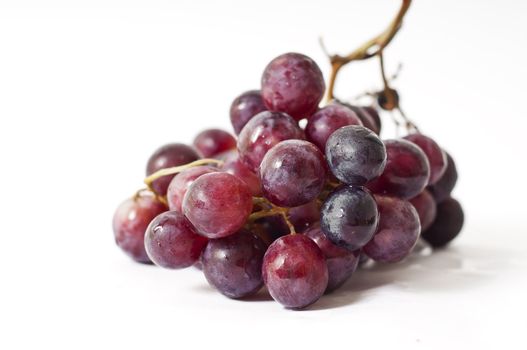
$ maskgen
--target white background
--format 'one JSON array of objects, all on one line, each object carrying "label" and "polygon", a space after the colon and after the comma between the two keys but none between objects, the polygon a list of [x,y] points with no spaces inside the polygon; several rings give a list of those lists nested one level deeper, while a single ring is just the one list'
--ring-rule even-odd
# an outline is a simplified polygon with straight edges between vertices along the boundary
[{"label": "white background", "polygon": [[[399,265],[360,272],[335,294],[323,298],[308,311],[291,312],[262,296],[251,302],[229,300],[212,290],[197,270],[171,271],[132,263],[113,243],[111,220],[115,206],[141,186],[146,159],[157,146],[170,141],[190,142],[198,130],[213,126],[229,129],[228,108],[233,98],[244,90],[258,88],[261,71],[269,60],[286,51],[300,51],[316,59],[327,77],[329,65],[317,42],[322,35],[330,51],[346,53],[385,27],[400,5],[397,0],[299,1],[90,1],[0,1],[0,179],[3,186],[0,199],[0,349],[67,349],[270,348],[420,348],[484,348],[525,349],[527,240],[525,217],[525,111],[527,72],[527,3],[523,1],[415,1],[399,35],[386,52],[387,69],[393,73],[400,61],[405,65],[397,82],[407,114],[456,157],[460,176],[455,195],[464,205],[467,221],[462,235],[450,248],[431,257],[412,259]],[[377,65],[373,60],[343,69],[336,94],[348,98],[381,85]]]}]

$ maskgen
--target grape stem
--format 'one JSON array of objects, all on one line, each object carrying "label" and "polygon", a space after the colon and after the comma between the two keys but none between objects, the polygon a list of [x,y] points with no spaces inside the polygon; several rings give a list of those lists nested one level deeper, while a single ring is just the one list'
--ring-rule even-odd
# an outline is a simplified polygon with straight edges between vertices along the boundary
[{"label": "grape stem", "polygon": [[294,226],[289,219],[289,208],[280,207],[276,206],[266,199],[261,197],[253,197],[253,204],[258,205],[265,208],[261,210],[253,213],[249,217],[249,221],[252,222],[261,218],[266,217],[278,215],[282,216],[292,235],[296,234]]},{"label": "grape stem", "polygon": [[[411,0],[402,0],[402,4],[400,10],[390,24],[383,32],[371,39],[355,50],[346,56],[342,56],[337,54],[333,55],[328,55],[331,65],[331,72],[328,85],[327,100],[330,101],[335,99],[334,92],[336,76],[342,67],[351,62],[360,60],[364,60],[381,55],[383,50],[393,39],[401,27],[403,19],[407,12],[411,4]],[[321,41],[324,51],[326,51],[322,42]]]},{"label": "grape stem", "polygon": [[138,190],[137,190],[133,197],[132,197],[134,201],[137,201],[143,194],[147,192],[154,196],[156,199],[157,200],[163,204],[168,207],[168,203],[165,197],[162,196],[156,193],[153,189],[149,188],[143,188]]},{"label": "grape stem", "polygon": [[155,192],[152,188],[152,183],[156,180],[162,177],[179,173],[187,169],[198,166],[209,164],[215,164],[221,166],[223,163],[223,161],[215,159],[210,159],[204,158],[206,159],[201,159],[179,166],[161,169],[150,175],[144,179],[144,182],[147,186],[149,190]]},{"label": "grape stem", "polygon": [[[397,111],[403,120],[407,131],[414,131],[419,132],[417,125],[408,118],[402,110],[399,99],[396,96],[396,91],[389,86],[389,80],[386,76],[383,51],[378,54],[382,78],[384,87],[383,93],[386,98],[386,105],[393,106],[392,111],[395,110]],[[398,131],[400,124],[392,113],[392,119],[393,119]],[[396,77],[398,74],[396,72]],[[394,79],[392,76],[392,80]]]}]

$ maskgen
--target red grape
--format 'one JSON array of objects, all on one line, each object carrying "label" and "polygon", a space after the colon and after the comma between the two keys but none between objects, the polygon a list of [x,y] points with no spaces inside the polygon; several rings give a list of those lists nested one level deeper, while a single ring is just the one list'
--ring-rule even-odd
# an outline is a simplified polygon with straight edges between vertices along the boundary
[{"label": "red grape", "polygon": [[240,160],[238,155],[235,155],[226,159],[221,169],[223,171],[231,174],[237,177],[242,180],[247,184],[250,189],[253,196],[261,196],[261,183],[259,178],[257,174],[252,171]]},{"label": "red grape", "polygon": [[303,205],[291,208],[288,213],[290,222],[294,225],[296,232],[303,232],[315,223],[320,220],[320,210],[316,200],[310,202]]},{"label": "red grape", "polygon": [[359,262],[360,250],[350,252],[349,250],[334,245],[323,233],[319,225],[316,225],[307,231],[306,230],[305,235],[311,238],[319,247],[325,256],[328,269],[328,285],[325,293],[333,291],[341,286],[353,273],[357,268]]},{"label": "red grape", "polygon": [[193,143],[195,148],[206,158],[210,158],[218,155],[229,150],[236,148],[236,139],[229,133],[223,130],[219,129],[207,129],[198,134],[195,138]]},{"label": "red grape", "polygon": [[405,139],[410,141],[414,143],[421,148],[427,157],[430,167],[430,177],[428,183],[430,185],[436,183],[443,175],[446,170],[447,164],[446,154],[433,139],[424,135],[418,133],[406,135]]},{"label": "red grape", "polygon": [[361,107],[352,105],[345,103],[342,104],[349,108],[354,112],[355,112],[358,117],[361,121],[364,126],[369,129],[373,131],[375,134],[380,135],[381,127],[381,123],[380,118],[376,110],[372,107]]},{"label": "red grape", "polygon": [[197,234],[191,224],[180,212],[174,211],[169,211],[158,215],[149,225],[146,231],[144,242],[145,247],[149,257],[157,265],[165,268],[178,269],[188,267],[194,265],[198,260],[203,250],[207,244],[207,239]]},{"label": "red grape", "polygon": [[216,172],[202,175],[193,182],[189,188],[184,198],[182,207],[185,215],[195,227],[199,233],[210,239],[224,237],[233,234],[243,227],[252,210],[252,196],[249,187],[241,180],[231,174]]},{"label": "red grape", "polygon": [[358,116],[350,109],[343,105],[337,103],[333,103],[320,109],[314,114],[309,119],[305,129],[307,139],[315,144],[323,153],[325,150],[327,141],[331,134],[341,127],[349,125],[362,125],[362,123]]},{"label": "red grape", "polygon": [[297,120],[308,117],[316,111],[325,91],[325,85],[322,73],[320,69],[312,59],[304,55],[296,53],[287,53],[273,59],[267,66],[264,71],[262,78],[262,96],[265,104],[270,110],[284,112],[290,115]]},{"label": "red grape", "polygon": [[237,136],[250,119],[259,113],[263,111],[267,110],[263,101],[261,94],[259,90],[252,90],[244,93],[239,96],[232,102],[230,110],[230,119]]},{"label": "red grape", "polygon": [[410,203],[414,206],[417,211],[420,220],[421,226],[421,232],[427,230],[434,221],[436,216],[437,210],[437,206],[435,201],[433,197],[429,191],[425,190],[418,195],[410,200]]},{"label": "red grape", "polygon": [[203,271],[208,282],[223,294],[231,298],[242,298],[256,293],[263,286],[262,273],[262,267],[263,257],[267,247],[263,241],[257,236],[246,230],[242,230],[228,237],[211,240],[208,244],[202,256]]},{"label": "red grape", "polygon": [[369,183],[367,187],[375,193],[390,195],[408,199],[412,198],[422,192],[428,182],[430,171],[429,163],[425,154],[418,146],[411,142],[406,140],[401,139],[399,140],[388,140],[384,142],[387,154],[387,162],[384,171],[379,178]]},{"label": "red grape", "polygon": [[171,181],[167,191],[167,199],[170,210],[182,211],[182,204],[184,196],[192,183],[198,178],[202,175],[205,174],[218,171],[218,169],[210,166],[197,166],[185,170],[177,174]]},{"label": "red grape", "polygon": [[[186,145],[178,143],[174,143],[165,145],[156,150],[152,156],[149,159],[147,164],[146,175],[150,175],[161,169],[183,165],[199,159],[199,156],[194,149]],[[155,180],[152,184],[153,189],[157,194],[165,196],[170,182],[175,175],[168,175]]]},{"label": "red grape", "polygon": [[248,122],[239,135],[238,143],[238,147],[240,158],[252,171],[257,172],[261,162],[268,150],[270,149],[281,141],[291,139],[304,139],[304,135],[303,131],[291,117],[284,113],[264,111],[257,115]]},{"label": "red grape", "polygon": [[124,201],[117,209],[113,218],[113,228],[116,244],[127,254],[136,261],[144,263],[149,263],[151,262],[145,250],[144,241],[145,232],[150,222],[158,215],[167,210],[166,206],[158,201],[154,196],[148,195],[142,195],[135,198],[131,198]]},{"label": "red grape", "polygon": [[374,195],[377,203],[380,215],[379,225],[378,230],[371,241],[363,247],[363,251],[371,258],[376,261],[383,262],[396,262],[400,261],[408,255],[416,243],[421,229],[418,214],[414,207],[408,201],[394,197]]},{"label": "red grape", "polygon": [[[382,124],[379,113],[377,109],[371,106],[365,106],[361,107],[365,113],[364,114],[369,116],[374,122],[378,132],[375,132],[379,135],[382,128]],[[362,120],[361,116],[358,117]]]},{"label": "red grape", "polygon": [[263,262],[263,280],[273,298],[287,308],[300,309],[312,304],[322,296],[327,287],[328,281],[328,270],[323,253],[317,245],[308,237],[301,234],[282,236],[270,245],[265,255]]},{"label": "red grape", "polygon": [[315,199],[320,193],[323,188],[326,179],[325,160],[319,149],[314,145],[309,142],[301,140],[287,140],[279,143],[267,152],[260,166],[260,176],[262,183],[262,188],[264,196],[276,205],[284,207],[293,207],[305,204]]}]

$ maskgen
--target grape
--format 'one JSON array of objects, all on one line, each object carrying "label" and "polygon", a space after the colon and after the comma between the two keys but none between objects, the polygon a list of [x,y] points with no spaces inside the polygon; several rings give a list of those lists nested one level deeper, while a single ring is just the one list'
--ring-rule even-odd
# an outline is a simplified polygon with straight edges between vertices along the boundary
[{"label": "grape", "polygon": [[373,197],[368,191],[360,187],[353,187],[343,186],[331,193],[324,203],[321,210],[321,229],[329,240],[336,245],[352,251],[359,249],[365,245],[373,236],[377,228],[379,217],[377,206]]},{"label": "grape", "polygon": [[308,237],[301,234],[282,236],[270,245],[264,256],[262,271],[263,271],[263,280],[273,298],[287,308],[300,309],[312,304],[322,296],[327,287],[328,281],[328,270],[323,253],[314,242]]},{"label": "grape", "polygon": [[416,243],[421,229],[418,214],[414,207],[408,201],[394,197],[374,195],[377,203],[380,215],[380,218],[378,230],[371,241],[363,247],[363,251],[372,259],[379,262],[388,262],[392,263],[400,261],[408,255]]},{"label": "grape", "polygon": [[415,197],[410,200],[410,202],[415,208],[418,214],[420,220],[421,226],[421,232],[427,230],[434,221],[436,216],[437,205],[433,197],[426,189]]},{"label": "grape", "polygon": [[203,270],[203,266],[201,260],[202,259],[198,259],[194,265],[192,266],[195,268],[201,271]]},{"label": "grape", "polygon": [[338,103],[334,103],[320,109],[310,117],[305,129],[307,139],[316,145],[323,152],[325,152],[326,142],[332,133],[341,127],[349,125],[362,125],[362,123],[357,115],[350,109]]},{"label": "grape", "polygon": [[[147,164],[146,175],[150,175],[161,169],[183,165],[199,159],[199,156],[194,149],[186,145],[178,143],[174,143],[165,145],[156,150],[152,156],[149,159]],[[152,184],[153,191],[162,196],[166,195],[168,187],[174,175],[168,175],[155,180]]]},{"label": "grape", "polygon": [[327,239],[323,232],[321,230],[319,224],[306,231],[305,235],[311,238],[319,247],[325,256],[328,269],[328,285],[326,289],[326,293],[333,291],[340,287],[351,276],[358,266],[359,260],[360,250],[358,250],[351,252],[346,249],[337,246]]},{"label": "grape", "polygon": [[262,188],[264,196],[276,205],[284,207],[293,207],[305,204],[315,199],[320,193],[324,186],[326,175],[325,164],[325,160],[319,149],[314,145],[309,142],[301,140],[287,140],[279,143],[270,150],[265,156],[260,166],[260,176],[262,184]]},{"label": "grape", "polygon": [[430,172],[430,168],[426,156],[422,150],[412,142],[400,139],[401,140],[388,140],[384,142],[386,147],[387,161],[384,171],[381,176],[366,186],[375,193],[396,196],[405,199],[413,198],[423,190],[427,184]]},{"label": "grape", "polygon": [[237,158],[238,157],[238,153],[237,149],[232,149],[220,153],[211,158],[222,161],[225,161]]},{"label": "grape", "polygon": [[230,173],[213,173],[205,174],[196,179],[189,188],[184,198],[182,208],[185,215],[195,227],[199,233],[211,239],[223,237],[233,234],[239,230],[245,223],[252,210],[252,196],[249,188],[244,182],[231,174]]},{"label": "grape", "polygon": [[434,184],[428,187],[429,191],[431,192],[435,199],[438,204],[449,197],[457,182],[458,175],[455,163],[453,159],[449,154],[445,152],[447,157],[447,166],[445,171],[442,177]]},{"label": "grape", "polygon": [[226,159],[221,169],[223,171],[231,174],[237,177],[245,182],[249,187],[253,196],[261,196],[261,183],[259,178],[257,174],[252,171],[239,159],[238,155]]},{"label": "grape", "polygon": [[198,178],[202,175],[205,174],[218,171],[218,169],[210,166],[197,166],[185,170],[177,174],[171,181],[167,191],[167,199],[170,210],[182,211],[182,204],[184,196],[192,183]]},{"label": "grape", "polygon": [[136,261],[143,263],[149,263],[151,262],[145,250],[144,241],[145,232],[150,222],[159,214],[167,210],[166,206],[159,202],[154,196],[148,195],[142,195],[135,198],[128,199],[119,205],[113,217],[113,228],[116,244],[127,254]]},{"label": "grape", "polygon": [[229,133],[223,130],[219,129],[207,129],[198,134],[195,138],[193,143],[195,148],[206,158],[214,157],[222,153],[232,149],[236,149],[236,139]]},{"label": "grape", "polygon": [[[374,124],[377,130],[377,134],[379,135],[382,128],[382,121],[381,121],[379,113],[376,108],[375,108],[371,106],[363,106],[362,108],[365,113],[364,114],[366,115],[374,121]],[[362,120],[361,116],[358,117]]]},{"label": "grape", "polygon": [[274,215],[261,218],[254,221],[254,225],[252,227],[252,231],[257,234],[268,244],[270,244],[277,239],[281,237],[290,233],[289,227],[288,226],[281,215]]},{"label": "grape", "polygon": [[382,140],[370,130],[362,126],[345,126],[334,132],[329,138],[326,145],[326,157],[330,168],[334,175],[341,181],[348,184],[359,185],[363,185],[379,176],[383,172],[386,162],[386,150]]},{"label": "grape", "polygon": [[445,153],[434,140],[424,135],[417,133],[409,135],[403,138],[414,143],[421,148],[427,157],[430,167],[430,177],[428,183],[428,185],[434,184],[441,178],[444,173],[446,169],[447,163],[446,155]]},{"label": "grape", "polygon": [[361,250],[359,258],[359,261],[358,266],[361,267],[365,266],[365,265],[371,261],[373,261]]},{"label": "grape", "polygon": [[151,260],[157,265],[165,268],[178,269],[191,266],[197,262],[202,252],[207,244],[207,239],[197,234],[189,221],[180,212],[174,211],[169,211],[158,215],[148,226],[144,240],[146,251]]},{"label": "grape", "polygon": [[208,282],[223,294],[231,298],[242,298],[256,293],[263,286],[262,273],[262,267],[263,257],[266,250],[266,246],[262,240],[257,236],[246,230],[241,230],[233,235],[223,238],[212,240],[209,242],[202,256],[203,271]]},{"label": "grape", "polygon": [[262,96],[265,104],[269,110],[284,112],[290,115],[297,120],[308,117],[316,111],[319,103],[324,95],[325,87],[324,79],[321,71],[315,62],[310,58],[304,55],[296,53],[286,53],[272,60],[266,67],[262,76],[261,84]]},{"label": "grape", "polygon": [[230,110],[230,119],[237,136],[249,120],[257,114],[267,109],[263,101],[261,94],[259,90],[252,90],[244,93],[239,96],[232,102]]},{"label": "grape", "polygon": [[445,246],[459,234],[464,224],[464,212],[459,202],[453,198],[449,197],[437,205],[437,215],[435,221],[427,230],[423,232],[422,237],[431,245],[436,248]]},{"label": "grape", "polygon": [[303,205],[296,207],[290,208],[288,215],[289,221],[294,225],[296,232],[303,232],[315,223],[320,220],[320,210],[316,200]]},{"label": "grape", "polygon": [[284,113],[264,111],[257,115],[248,122],[239,135],[238,143],[238,147],[240,158],[252,171],[257,172],[261,162],[268,150],[281,141],[291,139],[304,139],[303,131],[291,117]]},{"label": "grape", "polygon": [[379,135],[381,130],[381,125],[379,116],[375,109],[371,107],[360,107],[352,105],[346,103],[342,103],[347,107],[351,109],[357,115],[361,121],[364,127],[368,128],[376,134]]}]

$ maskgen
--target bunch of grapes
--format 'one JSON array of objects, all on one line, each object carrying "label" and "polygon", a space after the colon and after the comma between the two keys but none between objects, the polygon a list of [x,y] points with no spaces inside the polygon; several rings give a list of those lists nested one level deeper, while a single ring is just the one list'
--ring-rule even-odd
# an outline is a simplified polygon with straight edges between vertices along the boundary
[{"label": "bunch of grapes", "polygon": [[195,266],[202,270],[208,282],[220,292],[231,298],[244,298],[258,292],[265,285],[271,296],[287,308],[300,309],[312,304],[323,295],[338,288],[351,277],[361,261],[370,260],[380,263],[398,263],[411,253],[420,236],[434,248],[443,247],[458,235],[463,224],[463,212],[459,203],[450,196],[458,178],[454,160],[432,139],[416,131],[402,138],[385,140],[380,139],[381,123],[377,107],[352,105],[335,100],[319,108],[326,89],[321,71],[313,60],[301,54],[287,53],[272,60],[264,70],[260,90],[244,92],[232,102],[230,117],[237,138],[225,131],[214,129],[204,131],[195,138],[193,147],[177,143],[163,146],[150,157],[147,164],[147,188],[138,192],[119,206],[114,216],[113,227],[117,244],[136,261],[173,269]]}]

